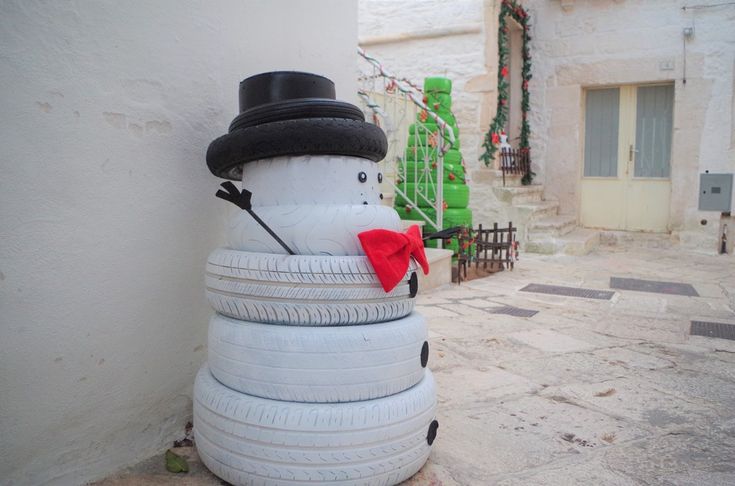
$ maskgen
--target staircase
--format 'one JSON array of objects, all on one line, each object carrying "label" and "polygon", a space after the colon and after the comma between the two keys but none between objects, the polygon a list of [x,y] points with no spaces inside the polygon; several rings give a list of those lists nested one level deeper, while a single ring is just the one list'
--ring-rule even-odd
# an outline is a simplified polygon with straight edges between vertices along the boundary
[{"label": "staircase", "polygon": [[577,227],[576,216],[559,214],[559,203],[555,200],[544,198],[544,185],[534,184],[525,186],[521,185],[521,175],[512,175],[506,174],[504,187],[501,171],[491,171],[492,189],[495,197],[502,207],[502,213],[518,227],[518,240],[523,251],[531,253],[552,254],[583,255],[588,253],[600,244],[600,232]]},{"label": "staircase", "polygon": [[[430,110],[423,102],[421,93],[417,85],[403,78],[398,78],[385,70],[381,63],[358,47],[358,54],[363,61],[367,61],[367,65],[361,64],[361,72],[358,76],[363,86],[357,93],[367,120],[382,126],[388,139],[388,154],[381,163],[381,171],[384,176],[381,186],[383,197],[381,203],[390,207],[394,207],[396,184],[396,169],[404,154],[411,123],[415,123],[417,110]],[[453,250],[438,248],[424,248],[431,269],[429,276],[417,271],[420,292],[451,283]],[[404,230],[413,225],[430,228],[438,226],[438,219],[433,221],[428,217],[426,221],[414,221],[402,220]],[[435,214],[441,214],[443,210],[442,198],[443,191],[435,190],[437,196]],[[435,113],[427,113],[438,124],[443,124]],[[454,142],[454,134],[450,128],[450,138]],[[443,153],[438,155],[437,160],[442,161]],[[444,177],[439,169],[438,179]],[[439,162],[438,167],[443,170],[443,164]]]}]

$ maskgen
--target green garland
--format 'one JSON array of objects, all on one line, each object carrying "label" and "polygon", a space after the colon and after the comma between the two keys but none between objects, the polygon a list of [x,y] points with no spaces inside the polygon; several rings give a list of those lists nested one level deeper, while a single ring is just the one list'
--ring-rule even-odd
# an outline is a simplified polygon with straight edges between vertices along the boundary
[{"label": "green garland", "polygon": [[[522,120],[519,148],[528,150],[530,148],[529,141],[530,128],[527,117],[530,105],[528,83],[532,76],[530,50],[528,45],[530,40],[528,14],[515,0],[502,0],[499,17],[498,46],[499,59],[498,68],[498,95],[496,115],[484,137],[483,147],[486,149],[480,158],[486,166],[490,164],[494,157],[500,142],[500,132],[504,130],[508,115],[509,81],[508,83],[509,47],[507,17],[512,17],[523,29],[523,41],[522,52],[523,62],[521,74],[522,78],[522,96],[521,100]],[[524,183],[529,183],[533,175],[526,175],[523,179],[529,179]]]}]

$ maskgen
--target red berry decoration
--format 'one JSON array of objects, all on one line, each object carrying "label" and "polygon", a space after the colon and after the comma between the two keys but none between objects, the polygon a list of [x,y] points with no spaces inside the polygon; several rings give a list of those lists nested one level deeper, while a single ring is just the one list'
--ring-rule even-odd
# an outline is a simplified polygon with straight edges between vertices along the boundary
[{"label": "red berry decoration", "polygon": [[456,177],[451,171],[448,176],[448,177],[450,181],[454,181],[456,178]]},{"label": "red berry decoration", "polygon": [[435,169],[437,168],[437,164],[435,161],[434,163],[432,163],[431,167],[433,168],[431,169]]},{"label": "red berry decoration", "polygon": [[406,213],[410,213],[411,211],[411,207],[408,205],[405,206],[405,211]]},{"label": "red berry decoration", "polygon": [[443,201],[443,205],[442,206],[444,210],[447,210],[448,208],[448,203],[445,201]]}]

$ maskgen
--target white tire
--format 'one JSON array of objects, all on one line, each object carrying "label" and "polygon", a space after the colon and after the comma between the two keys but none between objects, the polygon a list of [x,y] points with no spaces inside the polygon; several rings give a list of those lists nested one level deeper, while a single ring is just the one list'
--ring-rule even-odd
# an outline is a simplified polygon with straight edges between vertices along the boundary
[{"label": "white tire", "polygon": [[[373,229],[401,230],[401,222],[397,212],[391,207],[379,205],[319,205],[304,204],[300,205],[264,206],[252,209],[297,255],[364,255],[364,251],[358,237],[359,233]],[[283,248],[247,211],[239,211],[230,222],[228,236],[229,245],[232,249],[262,253],[287,254]]]},{"label": "white tire", "polygon": [[414,313],[402,319],[370,325],[311,328],[273,325],[237,320],[218,315],[211,317],[209,328],[208,364],[216,379],[233,390],[263,398],[299,402],[347,402],[373,399],[395,394],[410,388],[421,380],[428,357],[428,336],[425,320],[421,315]]},{"label": "white tire", "polygon": [[243,166],[242,187],[252,192],[252,205],[256,212],[258,207],[263,206],[318,204],[322,205],[333,204],[361,205],[365,203],[372,205],[380,205],[380,184],[381,180],[379,164],[365,158],[335,155],[302,155],[298,156],[284,156],[252,161]]},{"label": "white tire", "polygon": [[416,265],[412,260],[404,280],[388,293],[384,291],[366,256],[328,256],[282,255],[254,253],[219,248],[209,256],[206,271],[206,292],[209,303],[217,312],[236,319],[275,324],[314,326],[354,325],[388,321],[404,317],[412,311],[417,287]]},{"label": "white tire", "polygon": [[420,383],[402,393],[375,400],[335,404],[316,404],[285,402],[263,399],[233,391],[220,383],[212,376],[205,364],[197,375],[194,387],[194,433],[198,453],[204,463],[215,475],[234,485],[283,486],[326,484],[355,485],[394,485],[414,475],[427,460],[438,424],[434,421],[436,401],[434,380],[428,369]]}]

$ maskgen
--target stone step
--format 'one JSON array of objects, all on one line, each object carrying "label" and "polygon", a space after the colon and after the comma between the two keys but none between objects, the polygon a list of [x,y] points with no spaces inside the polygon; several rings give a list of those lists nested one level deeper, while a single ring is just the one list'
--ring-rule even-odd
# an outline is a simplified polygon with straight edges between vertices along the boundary
[{"label": "stone step", "polygon": [[571,232],[576,226],[576,216],[572,215],[558,215],[554,216],[542,218],[531,223],[529,230],[529,239],[533,239],[536,237],[544,237],[545,235],[562,236]]},{"label": "stone step", "polygon": [[522,174],[513,174],[505,173],[505,182],[504,184],[502,171],[493,169],[492,171],[492,185],[496,187],[522,187],[522,183],[521,180],[523,176]]},{"label": "stone step", "polygon": [[524,251],[530,253],[553,254],[580,255],[585,255],[600,245],[600,231],[578,228],[573,231],[563,236],[555,236],[548,234],[540,238],[535,238],[526,242],[523,246]]},{"label": "stone step", "polygon": [[546,200],[537,202],[515,205],[515,207],[524,212],[527,213],[530,221],[536,221],[548,217],[556,216],[558,213],[559,203],[555,200]]},{"label": "stone step", "polygon": [[493,186],[493,191],[498,200],[504,203],[515,205],[539,202],[542,200],[544,189],[543,185],[528,185],[524,186],[507,186],[503,187]]},{"label": "stone step", "polygon": [[424,275],[420,269],[417,270],[419,288],[419,292],[423,292],[452,282],[452,261],[453,251],[446,249],[425,248],[425,253],[430,267],[430,271],[428,275]]},{"label": "stone step", "polygon": [[488,185],[493,187],[518,187],[522,186],[521,181],[522,175],[514,175],[506,174],[506,182],[504,186],[503,183],[502,171],[490,168],[483,167],[483,168],[472,170],[468,175],[470,180],[474,183],[484,185]]},{"label": "stone step", "polygon": [[665,249],[674,247],[678,242],[678,239],[670,233],[657,233],[635,232],[607,230],[600,230],[601,236],[601,245],[610,246],[622,246],[628,248],[632,247]]}]

